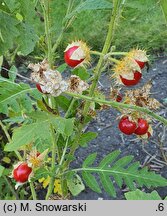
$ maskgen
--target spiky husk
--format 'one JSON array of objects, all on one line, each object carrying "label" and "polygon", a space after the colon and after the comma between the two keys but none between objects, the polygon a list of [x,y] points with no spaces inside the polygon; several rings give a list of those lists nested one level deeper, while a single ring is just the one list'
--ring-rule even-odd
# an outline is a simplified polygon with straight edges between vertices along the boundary
[{"label": "spiky husk", "polygon": [[78,65],[79,66],[80,66],[84,64],[89,65],[90,65],[90,59],[91,61],[90,53],[90,49],[85,42],[84,42],[80,40],[76,41],[71,42],[73,43],[68,44],[68,45],[65,51],[64,52],[68,51],[71,48],[75,46],[78,46],[78,49],[75,50],[71,56],[71,58],[69,59],[74,60],[78,60],[78,61],[83,59],[85,60]]},{"label": "spiky husk", "polygon": [[137,63],[134,59],[127,56],[125,57],[117,63],[116,64],[114,68],[113,67],[114,74],[111,76],[114,78],[116,78],[116,83],[118,84],[122,84],[122,82],[120,76],[121,76],[125,79],[130,80],[134,80],[134,74],[136,71],[140,73],[141,73],[141,69]]}]

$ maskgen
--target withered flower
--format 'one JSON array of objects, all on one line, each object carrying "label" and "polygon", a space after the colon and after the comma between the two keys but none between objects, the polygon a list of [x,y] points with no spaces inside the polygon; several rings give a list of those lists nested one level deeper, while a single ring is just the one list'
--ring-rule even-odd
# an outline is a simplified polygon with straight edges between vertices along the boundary
[{"label": "withered flower", "polygon": [[160,102],[153,98],[150,98],[150,91],[152,86],[153,85],[149,82],[141,88],[140,89],[130,90],[126,91],[125,96],[125,103],[135,105],[142,107],[148,107],[150,109],[154,110],[158,109],[161,105]]},{"label": "withered flower", "polygon": [[81,78],[75,75],[72,75],[69,80],[68,83],[68,91],[71,92],[81,94],[81,93],[89,88],[89,85],[87,83],[80,79]]},{"label": "withered flower", "polygon": [[48,149],[41,153],[37,152],[37,151],[36,149],[32,149],[31,151],[27,156],[27,162],[30,166],[34,168],[38,168],[42,166],[44,162],[44,158],[45,158],[48,152]]},{"label": "withered flower", "polygon": [[66,91],[68,87],[68,83],[64,80],[63,80],[61,75],[58,71],[50,69],[49,65],[47,60],[43,60],[40,64],[29,64],[29,66],[28,66],[33,72],[31,75],[31,79],[40,85],[40,88],[43,93],[51,94],[53,96],[58,96],[62,93]]}]

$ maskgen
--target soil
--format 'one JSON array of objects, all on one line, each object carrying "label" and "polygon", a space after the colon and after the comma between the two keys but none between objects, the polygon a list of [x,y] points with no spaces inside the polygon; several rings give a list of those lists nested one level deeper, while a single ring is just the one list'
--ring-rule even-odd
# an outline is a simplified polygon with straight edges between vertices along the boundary
[{"label": "soil", "polygon": [[[96,139],[89,143],[88,147],[84,148],[79,148],[76,154],[76,161],[72,165],[72,167],[81,167],[82,164],[87,155],[96,152],[98,153],[96,163],[98,164],[103,157],[109,153],[115,150],[121,150],[121,156],[132,155],[134,156],[134,161],[140,161],[141,165],[146,166],[167,178],[167,166],[160,161],[165,161],[163,160],[159,146],[160,139],[165,149],[167,146],[167,135],[165,138],[165,130],[162,124],[161,124],[156,121],[153,122],[154,133],[152,137],[145,143],[143,144],[141,140],[136,139],[136,136],[126,136],[119,132],[118,127],[118,121],[115,119],[121,114],[115,110],[111,108],[111,109],[100,111],[97,116],[89,125],[86,131],[93,131],[98,133],[98,137]],[[165,117],[167,117],[167,103],[165,106],[163,99],[167,97],[167,58],[163,57],[159,57],[150,68],[148,72],[143,75],[143,80],[137,87],[143,86],[147,81],[152,80],[152,91],[153,97],[157,99],[162,103],[163,103],[163,107],[159,113],[160,114]],[[73,199],[82,200],[93,200],[102,199],[107,200],[112,199],[103,189],[102,194],[98,194],[94,192],[87,187],[85,191],[84,191],[76,197],[73,197]],[[102,75],[100,82],[102,89],[107,95],[110,89],[111,83],[110,78],[110,74],[107,72]],[[125,199],[124,194],[128,189],[125,184],[122,189],[121,189],[116,186],[117,193],[117,197],[113,198],[118,200]],[[156,189],[162,198],[167,197],[167,186],[162,188],[158,188]],[[147,192],[149,190],[143,189]]]}]

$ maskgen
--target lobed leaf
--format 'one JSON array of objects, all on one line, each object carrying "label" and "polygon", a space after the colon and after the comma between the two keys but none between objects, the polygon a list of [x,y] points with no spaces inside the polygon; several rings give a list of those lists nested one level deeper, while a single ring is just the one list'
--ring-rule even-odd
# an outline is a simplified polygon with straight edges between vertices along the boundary
[{"label": "lobed leaf", "polygon": [[149,172],[147,168],[142,168],[141,170],[139,162],[135,162],[135,163],[132,162],[133,158],[133,156],[126,156],[119,159],[113,164],[114,161],[116,160],[120,153],[119,151],[114,151],[105,157],[99,164],[99,166],[95,167],[89,167],[92,165],[96,158],[97,154],[95,153],[92,154],[87,157],[83,163],[82,173],[85,182],[92,190],[97,191],[95,192],[100,191],[99,186],[97,182],[95,176],[94,178],[93,173],[99,174],[102,185],[106,192],[112,196],[116,197],[116,194],[113,182],[112,182],[110,177],[113,177],[115,179],[115,183],[121,188],[124,182],[127,185],[130,190],[135,190],[137,185],[140,187],[145,186],[148,188],[152,187],[151,186],[155,187],[162,186],[167,186],[167,180],[161,176],[153,172]]}]

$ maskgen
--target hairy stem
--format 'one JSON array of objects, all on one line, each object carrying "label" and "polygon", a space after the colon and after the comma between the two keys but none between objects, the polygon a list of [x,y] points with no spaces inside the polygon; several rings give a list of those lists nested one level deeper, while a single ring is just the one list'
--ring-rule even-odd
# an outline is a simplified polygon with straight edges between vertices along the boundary
[{"label": "hairy stem", "polygon": [[44,0],[40,2],[42,3],[41,4],[43,11],[44,17],[45,29],[47,48],[47,57],[49,64],[52,69],[53,66],[53,60],[52,55],[53,57],[52,50],[52,43],[50,29],[50,23],[49,8],[49,0]]},{"label": "hairy stem", "polygon": [[[115,29],[115,25],[117,20],[117,16],[119,13],[120,6],[121,2],[121,0],[114,0],[113,3],[113,8],[109,25],[109,27],[107,35],[103,48],[102,52],[101,52],[99,60],[94,72],[94,79],[90,88],[89,97],[92,98],[97,85],[99,79],[101,75],[103,65],[104,61],[104,57],[108,52],[111,46],[111,43],[114,35]],[[73,155],[79,144],[79,140],[82,133],[82,130],[85,124],[85,119],[82,121],[84,122],[78,125],[78,133],[76,137],[76,139],[73,144],[70,151],[70,155]],[[83,111],[82,116],[85,118],[85,117],[87,114],[89,110],[91,100],[87,100],[83,109]],[[66,166],[68,167],[70,162],[68,160],[65,165]]]},{"label": "hairy stem", "polygon": [[[105,55],[112,55],[110,56],[115,55],[119,55],[117,56],[121,55],[125,55],[128,53],[126,52],[110,52]],[[97,51],[90,51],[90,54],[94,55],[103,56],[103,57],[106,56],[102,53]]]},{"label": "hairy stem", "polygon": [[[54,130],[51,124],[51,130],[52,146],[52,157],[51,168],[51,172],[54,173],[55,173],[55,163],[56,153],[56,148],[57,150],[58,159],[60,157],[59,153],[58,144],[59,135],[61,134],[57,133],[56,132],[56,136]],[[46,198],[44,199],[48,200],[53,190],[54,184],[54,177],[52,174],[50,181],[50,182],[46,196]]]},{"label": "hairy stem", "polygon": [[33,199],[33,200],[37,200],[36,192],[34,186],[33,182],[30,182],[30,187]]},{"label": "hairy stem", "polygon": [[71,102],[67,111],[64,117],[67,118],[69,117],[74,104],[76,100],[75,98],[72,98]]},{"label": "hairy stem", "polygon": [[[65,155],[64,151],[66,152],[66,147],[62,154],[61,159],[60,158],[60,154],[59,150],[58,143],[57,144],[60,134],[61,133],[56,133],[56,136],[53,128],[51,125],[52,137],[52,163],[51,167],[52,173],[55,173],[55,162],[56,154],[56,150],[57,148],[58,159],[60,166],[63,163],[64,159],[64,153]],[[54,176],[55,175],[51,176],[51,178],[50,182],[46,196],[46,198],[44,199],[48,200],[48,199],[51,194],[53,190],[54,184]],[[70,114],[71,110],[73,107],[75,100],[74,98],[73,98],[65,115],[65,118],[68,118],[69,114]]]},{"label": "hairy stem", "polygon": [[[103,65],[104,59],[104,57],[108,52],[110,48],[111,44],[114,34],[115,30],[115,26],[117,18],[117,16],[119,9],[120,4],[120,0],[114,0],[113,3],[114,4],[112,12],[111,19],[109,25],[108,33],[106,38],[102,52],[102,55],[101,55],[94,73],[95,73],[94,79],[90,88],[90,91],[89,96],[92,97],[96,88],[98,81],[101,75],[102,70],[101,70]],[[83,114],[83,116],[86,116],[89,109],[90,103],[91,102],[87,102],[84,107]]]},{"label": "hairy stem", "polygon": [[74,97],[79,99],[83,99],[91,102],[96,102],[102,104],[108,105],[114,108],[121,109],[119,108],[126,109],[135,110],[140,112],[148,114],[149,116],[161,122],[165,125],[167,126],[167,119],[163,118],[165,117],[160,116],[147,108],[143,107],[141,107],[133,105],[122,103],[114,101],[109,101],[96,98],[83,95],[73,93],[69,92],[66,92],[66,94],[67,94]]}]

